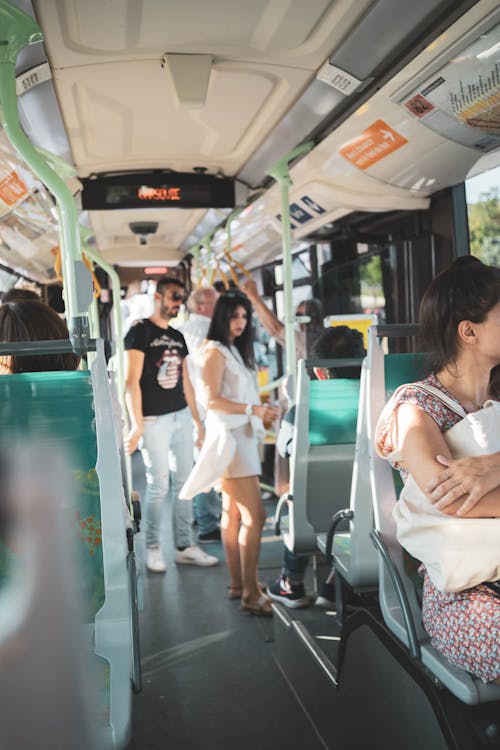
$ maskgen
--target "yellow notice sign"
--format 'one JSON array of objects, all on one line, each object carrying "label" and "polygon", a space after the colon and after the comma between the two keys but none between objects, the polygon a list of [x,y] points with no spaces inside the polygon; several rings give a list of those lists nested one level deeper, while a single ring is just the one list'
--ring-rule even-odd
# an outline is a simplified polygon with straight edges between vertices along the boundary
[{"label": "yellow notice sign", "polygon": [[407,143],[407,139],[405,138],[381,120],[377,120],[368,128],[359,135],[349,141],[339,149],[339,153],[360,169],[366,169]]}]

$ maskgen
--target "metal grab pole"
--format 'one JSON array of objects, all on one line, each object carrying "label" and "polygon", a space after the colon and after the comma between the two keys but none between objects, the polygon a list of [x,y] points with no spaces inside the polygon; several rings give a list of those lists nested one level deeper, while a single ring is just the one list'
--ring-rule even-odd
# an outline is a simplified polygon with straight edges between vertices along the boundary
[{"label": "metal grab pole", "polygon": [[295,322],[295,315],[292,292],[293,288],[292,275],[290,214],[289,199],[289,189],[292,184],[289,172],[289,163],[298,156],[312,150],[314,142],[307,142],[283,157],[268,171],[269,175],[274,178],[279,185],[281,196],[282,231],[284,294],[285,317],[284,321],[285,331],[285,348],[286,376],[291,379],[291,397],[295,400],[296,382],[296,350],[294,326]]},{"label": "metal grab pole", "polygon": [[119,277],[113,266],[106,262],[95,249],[87,244],[88,238],[91,233],[82,227],[80,229],[85,254],[106,272],[111,280],[111,284],[113,297],[113,307],[112,312],[115,336],[116,352],[118,362],[117,375],[120,403],[125,414],[125,406],[124,395],[125,387],[124,364],[124,348],[121,312],[120,308],[121,288]]},{"label": "metal grab pole", "polygon": [[0,96],[2,115],[2,123],[6,134],[12,145],[55,197],[61,221],[61,243],[62,259],[64,270],[68,328],[74,349],[78,353],[85,353],[89,332],[87,309],[80,309],[80,298],[86,300],[86,294],[78,295],[75,262],[81,262],[81,253],[79,237],[77,212],[73,196],[61,178],[50,167],[25,135],[20,125],[15,82],[15,63],[20,49],[27,45],[42,41],[42,32],[34,20],[21,11],[4,0],[0,0]]}]

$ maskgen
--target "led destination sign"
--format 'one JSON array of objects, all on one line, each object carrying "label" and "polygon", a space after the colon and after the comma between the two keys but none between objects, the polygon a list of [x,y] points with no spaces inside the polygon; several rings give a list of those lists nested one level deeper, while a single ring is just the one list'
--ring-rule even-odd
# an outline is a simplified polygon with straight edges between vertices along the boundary
[{"label": "led destination sign", "polygon": [[98,175],[94,177],[80,179],[83,185],[82,206],[84,210],[105,210],[153,207],[197,208],[235,208],[235,195],[234,182],[226,178],[219,178],[212,175],[155,171],[149,172]]}]

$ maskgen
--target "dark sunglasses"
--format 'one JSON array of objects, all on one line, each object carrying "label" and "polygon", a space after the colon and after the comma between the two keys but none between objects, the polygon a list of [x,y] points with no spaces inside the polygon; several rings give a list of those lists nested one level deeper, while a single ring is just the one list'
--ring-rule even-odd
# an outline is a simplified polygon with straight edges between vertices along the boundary
[{"label": "dark sunglasses", "polygon": [[171,293],[171,299],[174,301],[185,301],[186,297],[185,293],[182,293],[175,291]]}]

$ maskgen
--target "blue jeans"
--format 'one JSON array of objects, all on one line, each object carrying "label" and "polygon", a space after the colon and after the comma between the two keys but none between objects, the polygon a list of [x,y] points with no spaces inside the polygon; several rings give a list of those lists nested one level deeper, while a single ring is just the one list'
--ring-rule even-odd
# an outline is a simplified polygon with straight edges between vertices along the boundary
[{"label": "blue jeans", "polygon": [[301,583],[304,581],[305,571],[307,567],[309,559],[308,555],[298,555],[288,549],[285,544],[284,548],[283,563],[284,565],[282,573],[291,583]]},{"label": "blue jeans", "polygon": [[174,543],[177,548],[189,546],[192,542],[192,502],[188,500],[180,500],[178,495],[193,466],[193,434],[190,410],[186,408],[180,411],[163,415],[144,418],[144,429],[142,442],[140,447],[146,471],[147,484],[145,502],[146,548],[159,546],[161,539],[161,524],[164,500],[170,495],[173,501],[173,531]]},{"label": "blue jeans", "polygon": [[218,528],[221,514],[221,499],[219,494],[213,488],[208,492],[200,493],[193,498],[193,512],[198,525],[198,534],[207,534],[212,532]]}]

